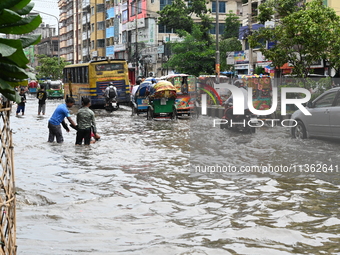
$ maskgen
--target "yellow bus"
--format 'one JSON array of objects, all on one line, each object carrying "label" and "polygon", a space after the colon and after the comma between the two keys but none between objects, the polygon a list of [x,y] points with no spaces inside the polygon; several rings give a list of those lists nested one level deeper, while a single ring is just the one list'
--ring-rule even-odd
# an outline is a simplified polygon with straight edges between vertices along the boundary
[{"label": "yellow bus", "polygon": [[105,105],[104,91],[111,81],[117,89],[117,101],[121,104],[128,104],[130,101],[130,87],[128,70],[128,66],[126,60],[118,59],[113,60],[106,60],[92,61],[87,63],[67,65],[63,70],[64,93],[65,97],[69,96],[74,98],[77,104],[81,105],[81,100],[84,96],[90,98],[92,107],[100,107]]}]

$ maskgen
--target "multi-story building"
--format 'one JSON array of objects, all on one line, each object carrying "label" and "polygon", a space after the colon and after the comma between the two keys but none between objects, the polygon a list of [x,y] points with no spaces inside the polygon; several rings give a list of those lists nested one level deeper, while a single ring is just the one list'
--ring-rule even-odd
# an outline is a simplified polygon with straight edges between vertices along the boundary
[{"label": "multi-story building", "polygon": [[[173,0],[78,0],[59,0],[58,4],[60,12],[59,24],[60,38],[60,56],[64,58],[67,62],[76,63],[87,62],[94,59],[111,58],[127,59],[130,68],[135,68],[138,74],[148,75],[151,72],[157,75],[162,75],[166,74],[161,65],[168,59],[168,53],[164,44],[168,41],[178,40],[177,35],[172,30],[157,24],[158,11],[162,10],[165,6],[171,4]],[[219,33],[222,34],[224,29],[225,15],[230,11],[242,16],[242,0],[219,0],[219,13],[218,18],[219,22]],[[212,18],[215,19],[216,13],[216,1],[211,1],[207,7],[212,10]],[[216,22],[214,22],[211,31],[212,34],[216,33]],[[200,19],[193,19],[198,22]]]},{"label": "multi-story building", "polygon": [[[229,55],[228,60],[228,64],[232,64],[237,74],[247,74],[252,73],[255,67],[268,67],[267,71],[273,75],[274,71],[269,68],[271,61],[266,59],[261,52],[257,49],[250,49],[247,39],[250,30],[256,30],[264,26],[268,27],[276,25],[273,22],[268,22],[264,25],[258,24],[256,22],[256,17],[258,14],[258,6],[266,0],[251,0],[251,8],[248,4],[250,1],[249,1],[243,5],[242,27],[240,29],[239,35],[239,39],[242,43],[243,50],[238,52],[234,52]],[[314,69],[314,74],[326,75],[328,71],[324,61],[320,60],[321,61],[310,67]],[[323,0],[323,4],[334,9],[340,16],[340,1],[334,0]],[[292,67],[287,63],[281,67],[280,67],[282,74],[287,74],[291,73],[293,67]],[[313,0],[302,0],[297,4],[302,5],[307,2],[311,2]],[[267,43],[268,48],[272,47],[272,43],[268,42]]]},{"label": "multi-story building", "polygon": [[65,0],[59,0],[58,3],[59,8],[60,12],[59,17],[59,33],[60,39],[59,37],[60,43],[60,57],[64,58],[67,61],[73,63],[74,61],[73,50],[74,40],[74,28],[73,30],[74,22],[74,18],[73,20],[74,12],[74,2],[76,2],[77,1]]},{"label": "multi-story building", "polygon": [[[119,20],[114,27],[114,38],[115,42],[114,47],[115,57],[128,59],[131,67],[137,67],[139,74],[149,75],[149,72],[159,76],[167,74],[161,65],[168,59],[168,53],[164,46],[164,42],[178,40],[178,36],[172,30],[157,24],[158,11],[162,10],[165,6],[172,3],[172,0],[163,0],[159,1],[151,0],[133,0],[129,0],[121,2],[115,1],[115,21]],[[224,26],[226,15],[230,10],[239,15],[242,15],[242,0],[219,0],[219,13],[218,17],[219,23],[219,32],[221,35],[224,31]],[[216,2],[214,1],[206,6],[213,11],[211,15],[215,21],[216,11]],[[210,32],[216,34],[216,24],[214,21],[213,26]],[[199,18],[194,18],[194,21],[199,22]]]},{"label": "multi-story building", "polygon": [[42,23],[39,28],[35,30],[35,33],[40,34],[41,34],[41,40],[35,47],[35,54],[41,55],[45,55],[49,57],[58,57],[58,37],[55,33],[56,28],[53,28],[46,24]]}]

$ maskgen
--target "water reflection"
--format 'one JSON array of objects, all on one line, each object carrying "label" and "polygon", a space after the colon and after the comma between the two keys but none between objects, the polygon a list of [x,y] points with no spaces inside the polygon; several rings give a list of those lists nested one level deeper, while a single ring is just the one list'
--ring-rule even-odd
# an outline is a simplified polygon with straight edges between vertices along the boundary
[{"label": "water reflection", "polygon": [[191,174],[188,167],[199,162],[210,163],[213,159],[236,165],[255,164],[299,164],[307,162],[339,163],[339,143],[319,140],[298,141],[291,138],[285,129],[264,129],[251,136],[220,130],[210,131],[207,118],[200,118],[198,123],[187,120],[168,122],[147,121],[145,116],[130,116],[130,109],[125,107],[111,114],[99,109],[95,111],[99,133],[102,140],[90,146],[74,146],[76,132],[64,133],[65,142],[61,145],[47,143],[47,119],[60,101],[47,101],[47,116],[38,118],[36,112],[37,102],[31,97],[27,105],[26,116],[17,119],[12,112],[11,125],[14,133],[16,184],[18,190],[17,203],[17,234],[18,254],[194,254],[339,254],[339,191],[340,185],[339,174],[307,175],[302,178],[295,175],[277,175],[271,176],[251,175]]}]

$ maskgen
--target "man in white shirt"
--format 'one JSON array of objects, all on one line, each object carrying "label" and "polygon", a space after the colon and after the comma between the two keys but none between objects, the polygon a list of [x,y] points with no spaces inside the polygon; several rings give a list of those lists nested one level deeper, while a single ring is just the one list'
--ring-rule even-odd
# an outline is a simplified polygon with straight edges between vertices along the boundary
[{"label": "man in white shirt", "polygon": [[[117,95],[117,90],[115,86],[114,87],[113,82],[110,82],[106,89],[105,88],[104,94],[106,103],[106,107],[109,104],[112,99],[116,98],[118,94]],[[115,93],[110,93],[110,88],[112,90],[113,88],[114,92]]]}]

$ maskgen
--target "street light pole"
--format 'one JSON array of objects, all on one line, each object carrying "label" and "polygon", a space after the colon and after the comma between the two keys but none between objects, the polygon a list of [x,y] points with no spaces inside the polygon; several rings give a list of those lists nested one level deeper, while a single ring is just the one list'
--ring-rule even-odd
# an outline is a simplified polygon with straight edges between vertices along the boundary
[{"label": "street light pole", "polygon": [[56,18],[57,22],[58,30],[57,28],[58,34],[58,65],[60,65],[60,38],[59,23],[59,18],[55,16],[41,11],[35,10],[33,10],[33,11],[47,15],[51,16],[55,18]]},{"label": "street light pole", "polygon": [[[252,1],[250,0],[248,0],[248,21],[249,33],[248,37],[251,34],[252,30]],[[253,74],[254,72],[253,67],[254,63],[253,58],[253,50],[250,45],[248,38],[247,38],[249,46],[249,69],[248,74]]]},{"label": "street light pole", "polygon": [[136,79],[138,76],[139,71],[138,68],[138,29],[137,14],[138,10],[137,12],[137,4],[138,6],[137,0],[135,2],[135,44],[136,42],[135,49],[135,69],[136,67],[135,71]]},{"label": "street light pole", "polygon": [[220,1],[216,0],[216,30],[215,28],[216,36],[216,64],[215,68],[216,74],[216,83],[219,84],[220,82],[219,75],[220,77],[220,59],[219,42],[219,2]]}]

